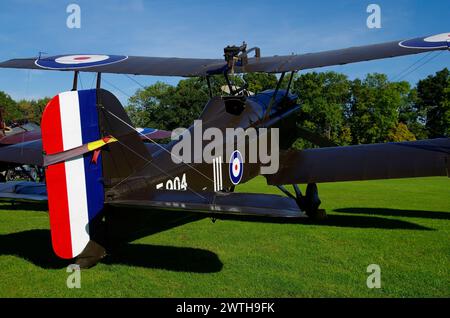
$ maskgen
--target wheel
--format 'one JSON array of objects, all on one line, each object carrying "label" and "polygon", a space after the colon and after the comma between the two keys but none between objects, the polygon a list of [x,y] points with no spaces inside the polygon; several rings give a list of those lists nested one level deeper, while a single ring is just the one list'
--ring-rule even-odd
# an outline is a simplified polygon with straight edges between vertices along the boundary
[{"label": "wheel", "polygon": [[306,194],[301,199],[301,207],[304,211],[308,217],[315,219],[322,219],[326,218],[325,210],[319,208],[321,201],[319,197],[317,184],[312,183],[307,185]]}]

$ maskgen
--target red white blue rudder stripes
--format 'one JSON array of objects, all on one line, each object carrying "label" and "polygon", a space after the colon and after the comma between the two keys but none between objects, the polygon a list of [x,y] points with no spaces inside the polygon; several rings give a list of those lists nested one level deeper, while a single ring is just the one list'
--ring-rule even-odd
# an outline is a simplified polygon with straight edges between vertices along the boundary
[{"label": "red white blue rudder stripes", "polygon": [[[102,163],[100,154],[96,162],[92,161],[93,152],[46,167],[46,178],[53,250],[59,257],[68,259],[73,258],[81,253],[91,238],[93,229],[90,225],[92,220],[100,215],[104,202],[104,188],[102,182]],[[44,111],[41,124],[43,148],[46,155],[50,155],[75,148],[100,139],[99,121],[96,104],[97,100],[97,90],[89,90],[64,92],[56,96],[49,102]]]}]

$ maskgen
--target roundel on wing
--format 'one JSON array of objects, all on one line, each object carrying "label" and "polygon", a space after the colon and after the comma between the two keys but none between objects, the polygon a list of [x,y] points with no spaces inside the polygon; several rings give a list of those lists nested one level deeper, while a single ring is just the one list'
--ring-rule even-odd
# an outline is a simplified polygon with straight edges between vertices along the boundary
[{"label": "roundel on wing", "polygon": [[229,167],[229,174],[231,182],[235,185],[239,184],[242,178],[244,166],[243,167],[243,162],[241,153],[237,150],[232,153],[232,154],[230,158]]},{"label": "roundel on wing", "polygon": [[444,33],[440,34],[427,37],[417,38],[400,42],[399,45],[406,48],[427,49],[439,48],[443,48],[450,47],[450,33]]},{"label": "roundel on wing", "polygon": [[75,55],[63,55],[50,57],[40,58],[35,61],[35,64],[41,68],[57,70],[74,69],[78,69],[97,66],[102,66],[111,64],[121,62],[127,59],[127,56],[113,55],[103,55],[81,54]]}]

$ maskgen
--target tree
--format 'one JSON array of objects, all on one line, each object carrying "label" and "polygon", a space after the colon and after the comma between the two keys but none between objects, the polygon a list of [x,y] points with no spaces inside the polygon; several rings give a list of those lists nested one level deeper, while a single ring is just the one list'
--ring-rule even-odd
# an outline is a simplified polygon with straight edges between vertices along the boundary
[{"label": "tree", "polygon": [[170,129],[181,127],[189,127],[195,119],[198,119],[203,109],[209,100],[208,90],[205,84],[205,82],[197,78],[190,78],[192,79],[183,80],[179,82],[173,95],[168,97],[167,102],[167,107],[172,107],[177,110],[182,117],[175,121],[171,121],[174,122]]},{"label": "tree", "polygon": [[258,93],[264,91],[264,90],[273,89],[276,87],[278,79],[277,78],[275,74],[259,73],[250,73],[243,75],[243,78],[246,83],[248,83],[248,90],[253,93]]},{"label": "tree", "polygon": [[143,89],[138,89],[134,95],[129,100],[126,109],[131,120],[136,127],[144,127],[165,128],[156,121],[156,112],[159,107],[161,99],[163,99],[168,93],[172,86],[161,82],[158,82]]},{"label": "tree", "polygon": [[[446,69],[420,82],[415,90],[406,82],[389,82],[385,74],[368,74],[364,80],[356,79],[351,81],[344,75],[333,72],[321,73],[309,73],[294,77],[292,91],[299,96],[301,111],[296,114],[297,126],[309,129],[324,136],[341,145],[420,139],[449,135],[450,111],[450,98],[449,71]],[[151,127],[163,129],[173,129],[179,127],[188,127],[200,114],[209,99],[208,86],[204,79],[193,78],[180,81],[176,87],[159,82],[144,89],[138,90],[134,96],[129,99],[129,104],[126,109],[135,125],[141,127]],[[276,87],[277,75],[252,73],[243,75],[229,75],[234,85],[242,86],[245,80],[249,86],[249,90],[255,93]],[[211,87],[214,96],[225,95],[221,89],[227,83],[222,75],[211,76]],[[314,146],[300,139],[294,145],[301,148]],[[286,76],[280,88],[285,88],[290,76]]]},{"label": "tree", "polygon": [[412,141],[416,140],[416,139],[415,135],[411,132],[405,124],[400,122],[396,127],[390,130],[387,137],[387,141],[392,142]]},{"label": "tree", "polygon": [[0,90],[0,110],[2,113],[3,120],[6,122],[16,119],[21,117],[21,113],[17,106],[16,102],[8,95]]},{"label": "tree", "polygon": [[345,124],[345,116],[346,108],[350,100],[350,82],[345,75],[333,72],[321,73],[314,72],[305,74],[300,76],[294,81],[293,88],[293,92],[299,96],[301,110],[298,115],[297,124],[302,127],[307,128],[328,138],[339,144],[345,145],[349,143],[351,134],[349,127]]},{"label": "tree", "polygon": [[418,139],[428,139],[428,133],[425,126],[426,122],[426,115],[425,111],[417,109],[417,99],[418,101],[417,93],[417,89],[415,88],[409,92],[406,102],[402,106],[399,111],[399,122],[405,124],[410,132]]},{"label": "tree", "polygon": [[126,109],[134,125],[141,127],[150,127],[171,130],[180,127],[187,127],[191,125],[196,118],[198,118],[203,108],[209,99],[207,89],[204,83],[195,77],[191,79],[181,80],[176,87],[160,82],[159,82],[144,89],[140,89],[129,99],[129,103]]},{"label": "tree", "polygon": [[21,114],[21,118],[15,118],[30,121],[37,123],[40,123],[42,116],[43,111],[50,100],[50,98],[44,98],[36,100],[21,100],[17,103],[17,107]]},{"label": "tree", "polygon": [[352,133],[354,144],[375,143],[379,143],[387,141],[389,132],[398,125],[399,117],[399,111],[404,105],[407,100],[410,89],[409,84],[405,82],[393,83],[389,82],[386,75],[382,74],[368,74],[364,80],[357,79],[352,82],[351,89],[352,97],[349,109],[348,118]]},{"label": "tree", "polygon": [[23,99],[18,102],[16,102],[8,95],[0,91],[0,110],[2,111],[3,119],[6,123],[25,120],[40,123],[42,115],[42,113],[50,99],[51,98],[45,98],[34,100],[27,100]]},{"label": "tree", "polygon": [[443,137],[450,137],[450,71],[446,68],[432,76],[429,76],[425,79],[418,82],[417,89],[417,101],[416,106],[418,111],[425,113],[426,123],[425,125],[429,138]]}]

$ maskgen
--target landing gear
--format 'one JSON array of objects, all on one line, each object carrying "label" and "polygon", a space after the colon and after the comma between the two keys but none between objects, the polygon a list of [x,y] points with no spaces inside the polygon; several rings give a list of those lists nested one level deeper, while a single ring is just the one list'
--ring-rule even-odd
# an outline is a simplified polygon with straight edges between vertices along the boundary
[{"label": "landing gear", "polygon": [[10,166],[4,171],[0,173],[0,182],[9,181],[29,181],[40,182],[43,178],[43,170],[39,167],[27,165],[20,166]]},{"label": "landing gear", "polygon": [[290,192],[283,186],[277,186],[281,191],[291,198],[295,199],[300,209],[310,218],[315,219],[321,220],[326,218],[326,214],[325,210],[319,208],[321,201],[318,194],[318,189],[316,183],[312,183],[307,185],[306,191],[305,195],[302,194],[300,189],[299,189],[298,185],[294,184],[293,187],[295,192],[295,196]]}]

